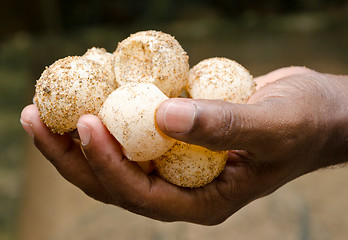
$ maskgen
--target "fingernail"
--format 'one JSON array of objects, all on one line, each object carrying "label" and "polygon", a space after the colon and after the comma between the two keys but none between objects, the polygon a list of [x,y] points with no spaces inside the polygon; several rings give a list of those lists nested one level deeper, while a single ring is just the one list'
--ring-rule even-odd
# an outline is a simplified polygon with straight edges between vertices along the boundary
[{"label": "fingernail", "polygon": [[34,138],[34,134],[32,128],[32,124],[30,123],[28,123],[24,121],[21,119],[20,118],[20,123],[21,123],[24,129],[31,138]]},{"label": "fingernail", "polygon": [[168,104],[165,110],[164,117],[164,123],[165,127],[168,132],[173,132],[182,133],[187,132],[192,129],[193,126],[196,113],[196,109],[195,105],[191,102],[183,101],[177,100],[179,101],[173,101]]},{"label": "fingernail", "polygon": [[90,128],[82,124],[78,123],[77,126],[78,131],[80,138],[82,146],[85,146],[89,144],[91,135]]}]

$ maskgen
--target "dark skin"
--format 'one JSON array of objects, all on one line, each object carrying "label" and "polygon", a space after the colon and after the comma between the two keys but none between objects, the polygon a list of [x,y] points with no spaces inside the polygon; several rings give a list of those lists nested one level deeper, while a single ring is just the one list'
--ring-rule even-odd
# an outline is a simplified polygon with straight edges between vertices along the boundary
[{"label": "dark skin", "polygon": [[[147,174],[135,163],[127,160],[123,155],[119,144],[104,126],[98,117],[91,115],[85,115],[80,118],[78,127],[85,154],[81,151],[80,142],[68,134],[62,136],[51,132],[41,121],[35,104],[25,107],[21,116],[21,121],[24,128],[33,139],[35,145],[42,153],[57,169],[64,178],[79,188],[91,197],[105,203],[116,205],[138,214],[163,221],[184,221],[207,225],[215,225],[221,223],[247,204],[259,198],[266,196],[290,181],[312,171],[322,168],[346,162],[348,157],[348,77],[323,74],[302,67],[291,67],[277,70],[267,75],[256,78],[258,88],[247,104],[239,105],[217,100],[171,99],[162,103],[157,110],[156,119],[159,128],[166,134],[179,140],[204,146],[213,150],[222,150],[241,149],[230,151],[227,165],[219,177],[204,187],[193,189],[181,188],[168,183],[151,173]],[[182,132],[173,131],[176,126],[169,126],[172,115],[166,115],[166,108],[171,101],[183,102],[195,108],[195,116],[189,128]]]}]

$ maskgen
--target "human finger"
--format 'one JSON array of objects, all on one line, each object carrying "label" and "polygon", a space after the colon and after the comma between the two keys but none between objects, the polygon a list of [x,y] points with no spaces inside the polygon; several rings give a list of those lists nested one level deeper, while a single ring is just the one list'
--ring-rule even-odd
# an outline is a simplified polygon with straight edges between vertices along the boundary
[{"label": "human finger", "polygon": [[279,122],[283,120],[281,116],[275,114],[283,111],[278,111],[276,104],[265,107],[263,104],[235,104],[220,100],[205,100],[183,99],[169,99],[161,104],[157,109],[156,120],[159,128],[166,134],[172,137],[186,142],[203,146],[213,150],[246,150],[250,152],[260,151],[275,136],[279,136],[280,127]]},{"label": "human finger", "polygon": [[110,197],[107,202],[121,207],[138,214],[163,221],[186,221],[200,223],[204,223],[204,217],[207,207],[201,201],[204,197],[203,190],[181,188],[166,182],[157,176],[151,174],[147,174],[134,162],[130,161],[123,156],[121,148],[119,144],[108,131],[97,117],[90,115],[85,115],[79,119],[78,127],[81,139],[84,144],[84,149],[89,163],[95,174],[108,192]]},{"label": "human finger", "polygon": [[23,126],[31,131],[34,143],[39,150],[55,167],[64,178],[82,190],[87,194],[95,198],[105,192],[87,163],[80,147],[79,141],[73,140],[68,134],[64,135],[55,134],[48,128],[44,124],[41,120],[36,106],[32,104],[24,108],[21,114],[21,121]]}]

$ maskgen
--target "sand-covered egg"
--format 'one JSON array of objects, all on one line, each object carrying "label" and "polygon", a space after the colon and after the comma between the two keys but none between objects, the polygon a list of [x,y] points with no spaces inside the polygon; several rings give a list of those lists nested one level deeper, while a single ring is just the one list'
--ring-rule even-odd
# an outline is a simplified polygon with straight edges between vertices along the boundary
[{"label": "sand-covered egg", "polygon": [[108,72],[109,76],[108,80],[113,87],[116,88],[117,86],[115,78],[114,69],[114,54],[108,52],[103,48],[91,47],[93,48],[88,49],[86,53],[82,56],[88,59],[96,62],[102,66],[103,70]]},{"label": "sand-covered egg", "polygon": [[248,70],[235,61],[225,58],[217,58],[212,58],[206,59],[200,62],[191,69],[189,75],[189,79],[186,85],[186,90],[189,96],[195,99],[219,99],[229,101],[235,103],[246,103],[251,95],[256,91],[256,85]]},{"label": "sand-covered egg", "polygon": [[146,82],[152,83],[158,87],[161,91],[169,97],[176,97],[181,94],[188,78],[189,68],[188,55],[176,39],[170,35],[159,31],[143,31],[131,35],[126,39],[119,43],[115,52],[115,73],[117,84],[120,86],[131,82],[135,83]]},{"label": "sand-covered egg", "polygon": [[83,57],[76,56],[72,57],[68,57],[58,60],[44,70],[40,78],[37,80],[34,100],[39,110],[41,118],[46,125],[55,133],[63,134],[76,129],[76,125],[79,118],[84,114],[98,114],[101,106],[109,94],[114,90],[114,86],[111,85],[108,80],[110,77],[108,72],[103,70],[100,64]]},{"label": "sand-covered egg", "polygon": [[219,175],[223,170],[225,166],[227,158],[227,151],[214,152],[203,147],[185,143],[178,141],[172,148],[159,158],[153,160],[154,165],[157,172],[160,177],[169,182],[178,186],[194,188],[203,186],[209,183]]},{"label": "sand-covered egg", "polygon": [[123,152],[128,159],[134,161],[149,161],[162,155],[175,144],[175,140],[163,134],[156,125],[155,120],[155,112],[160,103],[168,98],[164,93],[159,90],[156,86],[150,83],[141,83],[137,84],[131,83],[120,87],[113,92],[104,103],[98,115],[112,135],[118,140],[122,147]]}]

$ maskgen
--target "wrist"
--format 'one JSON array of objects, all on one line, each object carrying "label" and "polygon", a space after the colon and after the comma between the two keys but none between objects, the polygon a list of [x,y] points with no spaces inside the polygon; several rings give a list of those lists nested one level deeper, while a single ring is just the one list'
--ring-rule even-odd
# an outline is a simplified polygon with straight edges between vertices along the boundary
[{"label": "wrist", "polygon": [[318,167],[327,167],[339,164],[342,164],[348,161],[348,76],[340,76],[325,74],[324,77],[328,79],[327,88],[329,93],[332,97],[330,106],[330,111],[326,113],[328,120],[327,124],[328,128],[328,132],[327,137],[325,144],[320,153],[322,160],[321,164],[323,165]]}]

